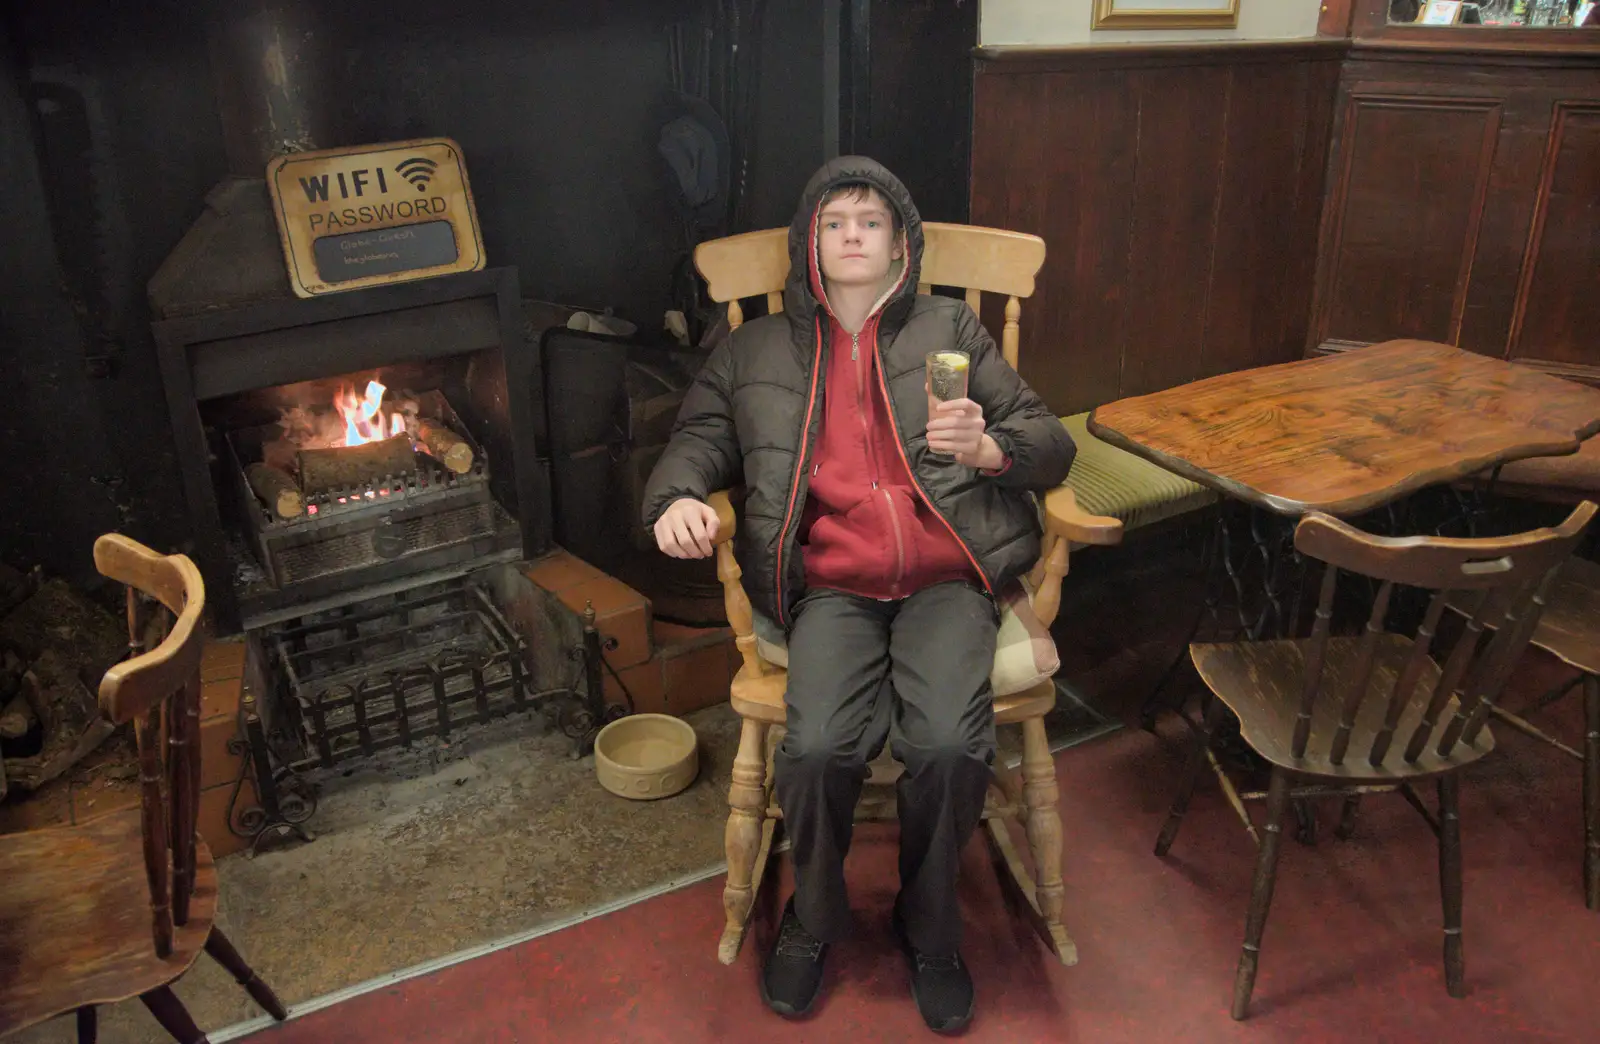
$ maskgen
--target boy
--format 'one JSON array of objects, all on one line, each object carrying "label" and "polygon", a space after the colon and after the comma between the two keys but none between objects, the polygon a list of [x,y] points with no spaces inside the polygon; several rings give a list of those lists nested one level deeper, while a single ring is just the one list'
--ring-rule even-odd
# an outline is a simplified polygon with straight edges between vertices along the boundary
[{"label": "boy", "polygon": [[[922,223],[904,185],[874,160],[844,156],[828,163],[809,181],[790,229],[785,312],[747,322],[713,352],[685,399],[674,433],[648,484],[644,520],[669,556],[698,559],[711,554],[718,521],[704,500],[712,491],[741,483],[747,492],[734,545],[754,608],[788,636],[787,731],[775,758],[775,789],[791,842],[796,885],[761,976],[762,997],[780,1015],[803,1015],[816,999],[828,946],[849,933],[850,915],[842,869],[866,767],[894,729],[893,754],[907,766],[899,786],[901,886],[892,925],[910,964],[915,1003],[931,1028],[949,1033],[967,1025],[973,1009],[973,984],[958,951],[961,927],[955,889],[959,853],[980,818],[996,748],[990,676],[999,617],[994,594],[1035,563],[1040,550],[1035,492],[1064,481],[1076,449],[1061,424],[1009,366],[964,301],[916,293],[923,245]],[[943,349],[970,353],[968,397],[944,403],[929,417],[924,358]]]}]

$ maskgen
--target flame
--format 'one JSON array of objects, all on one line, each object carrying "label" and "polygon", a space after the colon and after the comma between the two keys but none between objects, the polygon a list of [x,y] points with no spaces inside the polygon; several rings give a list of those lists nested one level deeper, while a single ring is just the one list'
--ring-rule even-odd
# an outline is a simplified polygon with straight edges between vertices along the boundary
[{"label": "flame", "polygon": [[369,380],[362,395],[358,395],[352,385],[342,385],[334,397],[334,405],[344,422],[344,446],[356,446],[403,433],[405,429],[404,418],[400,412],[391,412],[386,423],[381,404],[387,387],[375,380]]}]

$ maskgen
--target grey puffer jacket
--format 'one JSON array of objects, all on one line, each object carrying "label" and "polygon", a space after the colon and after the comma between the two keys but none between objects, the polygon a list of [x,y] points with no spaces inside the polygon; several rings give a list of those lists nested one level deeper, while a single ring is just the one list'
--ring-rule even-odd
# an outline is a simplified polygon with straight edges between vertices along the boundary
[{"label": "grey puffer jacket", "polygon": [[[1040,524],[1035,494],[1064,482],[1076,450],[1060,421],[1013,370],[964,300],[916,294],[924,244],[922,222],[904,185],[879,163],[862,157],[841,157],[826,164],[809,181],[789,231],[790,268],[782,313],[745,322],[712,353],[685,398],[672,436],[647,485],[643,522],[650,528],[673,501],[685,497],[703,500],[717,490],[741,484],[745,492],[734,545],[752,607],[784,627],[806,583],[797,535],[808,486],[810,456],[823,414],[829,317],[809,287],[807,255],[814,216],[826,193],[846,183],[864,182],[876,187],[898,210],[906,237],[908,273],[883,311],[874,351],[894,426],[919,492],[964,544],[991,595],[1035,563],[1040,550]],[[982,407],[987,430],[1011,461],[1005,472],[993,477],[929,452],[926,439],[927,405],[924,377],[927,352],[955,348],[970,353],[969,396]]]}]

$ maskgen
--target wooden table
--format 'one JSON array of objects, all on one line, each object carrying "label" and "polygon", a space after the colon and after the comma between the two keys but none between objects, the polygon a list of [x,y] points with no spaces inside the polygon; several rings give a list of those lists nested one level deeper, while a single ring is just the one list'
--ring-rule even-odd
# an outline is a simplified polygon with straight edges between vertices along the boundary
[{"label": "wooden table", "polygon": [[1467,477],[1515,459],[1576,453],[1583,440],[1600,431],[1600,391],[1525,367],[1428,341],[1396,340],[1334,355],[1226,374],[1144,396],[1127,398],[1096,408],[1088,419],[1089,430],[1104,440],[1247,503],[1294,517],[1313,510],[1349,517],[1386,504],[1423,487]]}]

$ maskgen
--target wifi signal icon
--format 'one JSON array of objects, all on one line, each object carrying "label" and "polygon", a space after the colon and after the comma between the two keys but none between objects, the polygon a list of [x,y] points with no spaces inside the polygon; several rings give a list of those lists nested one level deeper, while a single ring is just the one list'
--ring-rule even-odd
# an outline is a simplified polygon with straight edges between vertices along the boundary
[{"label": "wifi signal icon", "polygon": [[434,161],[425,157],[411,157],[396,165],[395,171],[415,186],[418,192],[425,191],[431,178],[436,170],[438,164]]}]

